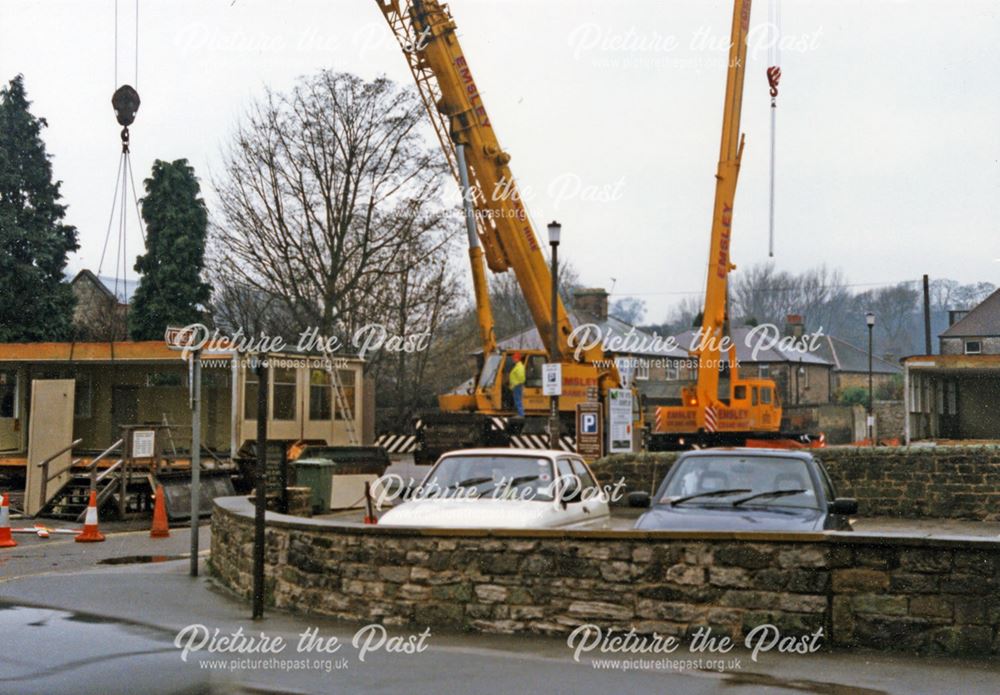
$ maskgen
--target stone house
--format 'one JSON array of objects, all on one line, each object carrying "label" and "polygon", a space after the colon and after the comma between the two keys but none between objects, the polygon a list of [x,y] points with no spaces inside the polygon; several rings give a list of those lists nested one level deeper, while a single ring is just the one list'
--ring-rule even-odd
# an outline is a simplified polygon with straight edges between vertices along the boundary
[{"label": "stone house", "polygon": [[[859,388],[868,389],[868,351],[834,336],[822,336],[816,354],[832,363],[832,384],[833,400],[842,391],[849,388]],[[872,379],[873,389],[877,395],[882,388],[891,385],[894,379],[902,378],[902,370],[900,366],[873,354],[872,359]]]},{"label": "stone house", "polygon": [[127,313],[129,304],[138,285],[137,281],[115,279],[97,275],[86,269],[82,269],[69,281],[76,301],[73,317],[73,323],[77,339],[103,341],[123,340],[127,338]]}]

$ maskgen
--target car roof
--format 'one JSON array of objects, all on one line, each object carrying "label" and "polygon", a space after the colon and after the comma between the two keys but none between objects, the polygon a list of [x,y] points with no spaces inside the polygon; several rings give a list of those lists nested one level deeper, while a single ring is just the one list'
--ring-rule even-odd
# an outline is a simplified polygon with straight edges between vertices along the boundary
[{"label": "car roof", "polygon": [[811,450],[782,449],[778,448],[736,447],[720,447],[687,451],[682,453],[683,457],[729,455],[743,457],[748,457],[758,456],[795,458],[806,461],[814,460]]},{"label": "car roof", "polygon": [[572,456],[580,458],[578,453],[560,450],[542,449],[525,449],[494,447],[492,448],[475,448],[449,451],[442,455],[442,458],[460,455],[465,456],[515,456],[529,458],[537,458],[541,457],[553,459],[558,456]]}]

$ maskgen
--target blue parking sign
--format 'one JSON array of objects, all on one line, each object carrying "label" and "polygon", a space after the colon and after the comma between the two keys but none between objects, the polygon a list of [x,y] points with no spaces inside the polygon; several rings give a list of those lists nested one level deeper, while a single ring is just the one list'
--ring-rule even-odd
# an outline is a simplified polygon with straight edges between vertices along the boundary
[{"label": "blue parking sign", "polygon": [[598,434],[598,417],[596,413],[583,413],[581,416],[581,432],[585,434]]}]

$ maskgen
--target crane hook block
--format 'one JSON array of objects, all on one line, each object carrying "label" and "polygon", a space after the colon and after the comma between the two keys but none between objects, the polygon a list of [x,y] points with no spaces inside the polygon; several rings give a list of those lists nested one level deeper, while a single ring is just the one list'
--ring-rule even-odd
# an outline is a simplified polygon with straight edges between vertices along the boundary
[{"label": "crane hook block", "polygon": [[140,104],[140,99],[136,90],[131,86],[126,84],[118,88],[115,92],[111,100],[116,116],[117,122],[126,128],[134,122],[135,116]]}]

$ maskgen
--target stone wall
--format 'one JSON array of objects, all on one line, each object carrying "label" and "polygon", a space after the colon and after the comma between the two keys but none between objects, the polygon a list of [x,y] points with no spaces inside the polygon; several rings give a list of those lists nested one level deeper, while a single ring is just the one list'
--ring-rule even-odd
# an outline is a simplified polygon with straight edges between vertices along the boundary
[{"label": "stone wall", "polygon": [[[756,626],[770,622],[786,634],[809,635],[823,628],[823,645],[985,655],[1000,653],[1000,606],[986,599],[1000,591],[1000,542],[965,542],[898,537],[882,538],[845,533],[787,535],[613,531],[496,531],[396,529],[311,520],[268,514],[266,561],[266,602],[275,607],[358,622],[441,627],[492,633],[565,634],[582,624],[685,637],[702,625],[740,640]],[[212,570],[223,584],[249,600],[252,583],[252,506],[245,498],[218,498],[212,520]]]},{"label": "stone wall", "polygon": [[[1000,521],[1000,446],[977,447],[830,447],[813,451],[824,463],[840,496],[857,498],[860,516],[891,516],[916,519],[939,518]],[[617,454],[603,458],[593,463],[594,473],[603,484],[610,484],[624,478],[627,490],[650,490],[660,483],[678,454],[670,453]]]},{"label": "stone wall", "polygon": [[902,442],[905,436],[904,427],[904,403],[900,401],[874,401],[873,408],[875,419],[875,428],[876,436],[879,441],[890,439],[896,439]]}]

